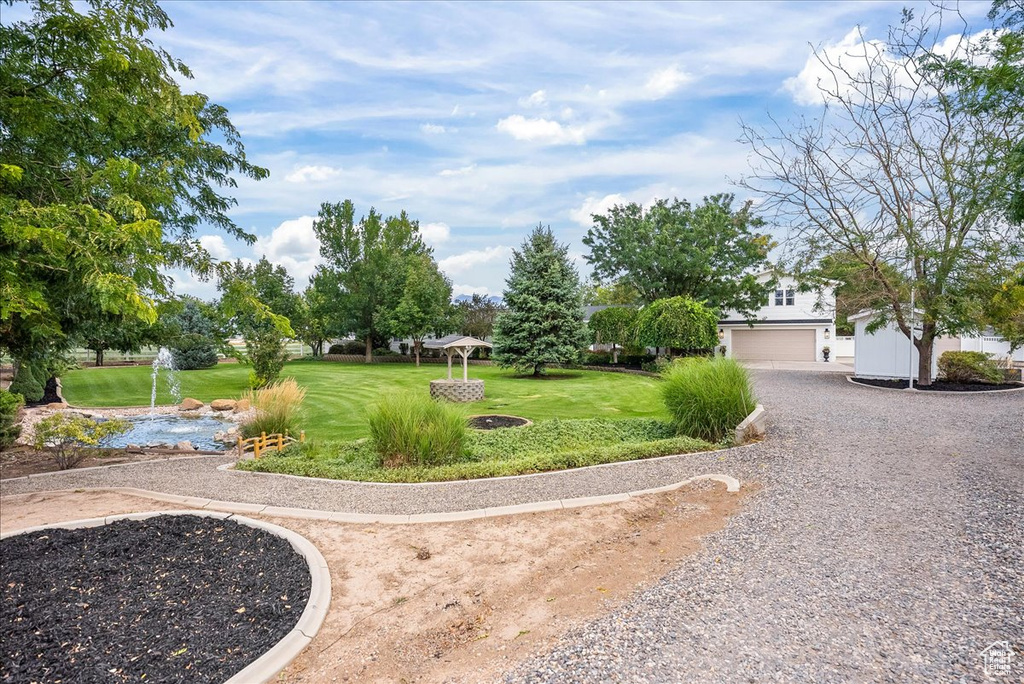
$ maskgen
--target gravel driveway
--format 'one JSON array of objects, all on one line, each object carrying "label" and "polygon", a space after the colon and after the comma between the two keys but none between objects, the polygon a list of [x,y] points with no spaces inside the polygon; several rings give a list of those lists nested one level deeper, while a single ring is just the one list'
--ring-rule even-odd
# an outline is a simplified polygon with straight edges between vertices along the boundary
[{"label": "gravel driveway", "polygon": [[[959,396],[895,392],[852,386],[842,377],[812,373],[755,373],[759,396],[775,418],[770,440],[753,453],[764,491],[698,554],[616,612],[565,638],[559,647],[506,678],[508,682],[1024,682],[1024,429],[1024,393]],[[1009,677],[984,675],[980,652],[996,640],[1008,640],[1017,649]]]}]

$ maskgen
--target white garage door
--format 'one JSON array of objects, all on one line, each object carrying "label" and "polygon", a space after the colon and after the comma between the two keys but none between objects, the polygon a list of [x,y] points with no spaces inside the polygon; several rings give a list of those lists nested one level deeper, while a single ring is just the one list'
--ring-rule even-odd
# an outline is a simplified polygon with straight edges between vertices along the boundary
[{"label": "white garage door", "polygon": [[816,361],[815,344],[815,331],[811,329],[788,330],[784,329],[756,329],[752,330],[732,330],[732,354],[734,358],[746,360]]}]

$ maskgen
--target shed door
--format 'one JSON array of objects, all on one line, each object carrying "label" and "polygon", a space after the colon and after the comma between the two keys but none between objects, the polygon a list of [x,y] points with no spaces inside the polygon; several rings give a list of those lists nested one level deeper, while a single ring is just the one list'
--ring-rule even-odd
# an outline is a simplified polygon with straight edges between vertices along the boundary
[{"label": "shed door", "polygon": [[815,344],[815,331],[811,329],[767,329],[739,330],[733,329],[732,334],[732,354],[734,358],[748,360],[812,361],[816,361]]}]

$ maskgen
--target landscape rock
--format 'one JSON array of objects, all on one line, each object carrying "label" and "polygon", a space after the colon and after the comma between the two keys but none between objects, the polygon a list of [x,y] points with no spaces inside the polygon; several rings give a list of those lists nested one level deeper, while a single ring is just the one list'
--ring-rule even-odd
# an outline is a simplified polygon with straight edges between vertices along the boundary
[{"label": "landscape rock", "polygon": [[143,448],[139,445],[134,443],[128,443],[125,448],[128,449],[139,449]]},{"label": "landscape rock", "polygon": [[60,402],[54,402],[46,405],[46,408],[53,409],[59,409],[66,408],[67,404]]},{"label": "landscape rock", "polygon": [[215,411],[229,411],[236,408],[236,401],[229,399],[216,399],[210,403],[210,407]]},{"label": "landscape rock", "polygon": [[234,408],[235,412],[238,413],[246,411],[251,408],[251,404],[250,400],[246,399],[241,399],[237,401],[236,400]]},{"label": "landscape rock", "polygon": [[185,398],[181,403],[179,407],[181,411],[186,411],[195,410],[203,407],[204,403],[196,399],[192,398]]},{"label": "landscape rock", "polygon": [[174,448],[177,450],[186,451],[190,450],[194,450],[195,448],[190,441],[181,441],[176,444]]},{"label": "landscape rock", "polygon": [[236,425],[228,428],[227,433],[228,436],[233,436],[238,434],[239,430],[238,426]]}]

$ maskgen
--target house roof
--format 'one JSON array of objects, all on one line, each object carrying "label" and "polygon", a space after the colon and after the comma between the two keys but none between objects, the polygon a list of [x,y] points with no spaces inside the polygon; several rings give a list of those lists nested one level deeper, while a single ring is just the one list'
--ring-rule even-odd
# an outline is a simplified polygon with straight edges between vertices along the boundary
[{"label": "house roof", "polygon": [[425,348],[444,349],[462,347],[484,347],[491,348],[493,344],[473,337],[455,334],[450,335],[423,343]]}]

